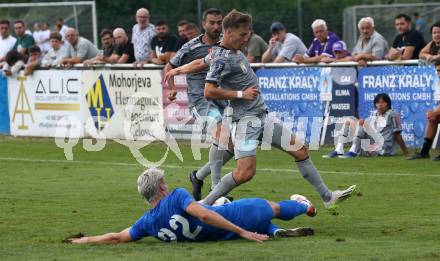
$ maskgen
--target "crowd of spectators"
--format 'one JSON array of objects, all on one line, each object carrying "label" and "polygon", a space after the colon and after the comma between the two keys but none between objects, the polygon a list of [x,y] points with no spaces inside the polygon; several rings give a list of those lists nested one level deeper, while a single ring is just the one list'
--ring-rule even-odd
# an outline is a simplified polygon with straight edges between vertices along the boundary
[{"label": "crowd of spectators", "polygon": [[[100,35],[102,51],[86,38],[80,36],[76,29],[67,27],[61,18],[57,20],[52,32],[48,23],[34,23],[32,33],[27,29],[24,21],[18,20],[13,22],[14,37],[10,33],[11,22],[4,20],[0,21],[0,65],[7,75],[12,75],[21,69],[25,69],[25,74],[30,74],[35,68],[42,67],[64,66],[69,67],[81,63],[85,65],[102,64],[120,64],[129,63],[138,66],[148,63],[160,65],[166,64],[186,42],[200,35],[200,29],[195,23],[185,20],[179,21],[177,25],[177,35],[170,33],[170,28],[166,21],[157,21],[154,25],[150,21],[150,12],[145,8],[140,8],[136,13],[136,21],[129,36],[125,29],[118,27],[113,30],[103,29]],[[298,63],[329,63],[347,61],[356,62],[361,66],[365,66],[369,61],[382,60],[398,60],[421,59],[430,63],[434,63],[440,60],[440,21],[431,26],[432,40],[426,44],[423,34],[425,23],[418,13],[414,13],[414,19],[405,14],[400,14],[395,17],[396,36],[391,46],[386,40],[375,28],[375,23],[373,17],[363,17],[358,21],[359,39],[352,50],[348,50],[346,43],[335,33],[328,29],[326,21],[317,18],[311,25],[314,37],[311,41],[308,48],[303,39],[288,31],[281,22],[274,22],[270,27],[271,38],[267,42],[253,31],[246,48],[242,50],[250,62],[277,63],[291,62]]]}]

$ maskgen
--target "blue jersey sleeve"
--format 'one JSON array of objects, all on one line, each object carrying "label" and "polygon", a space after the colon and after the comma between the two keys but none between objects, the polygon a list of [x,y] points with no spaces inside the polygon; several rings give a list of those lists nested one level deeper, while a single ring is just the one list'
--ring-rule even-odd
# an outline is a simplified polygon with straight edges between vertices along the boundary
[{"label": "blue jersey sleeve", "polygon": [[182,188],[177,188],[179,189],[175,189],[173,197],[176,204],[181,210],[186,211],[186,209],[191,203],[195,201],[193,197],[184,189]]},{"label": "blue jersey sleeve", "polygon": [[144,237],[146,237],[150,236],[146,230],[145,227],[146,219],[146,215],[148,214],[145,214],[134,223],[131,227],[129,231],[130,236],[132,239],[133,240],[138,240]]}]

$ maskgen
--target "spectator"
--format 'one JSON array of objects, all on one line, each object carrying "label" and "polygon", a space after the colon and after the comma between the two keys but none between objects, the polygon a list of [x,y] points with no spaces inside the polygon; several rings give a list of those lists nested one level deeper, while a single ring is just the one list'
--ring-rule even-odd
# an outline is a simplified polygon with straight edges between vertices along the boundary
[{"label": "spectator", "polygon": [[436,63],[434,62],[440,61],[440,21],[435,23],[431,26],[431,29],[432,41],[427,44],[421,51],[419,57],[419,58],[427,61],[432,63],[432,62]]},{"label": "spectator", "polygon": [[251,63],[258,63],[262,61],[262,57],[265,52],[269,48],[266,42],[258,35],[253,32],[252,33],[245,51],[244,52],[246,56],[248,61]]},{"label": "spectator", "polygon": [[[395,148],[398,143],[405,157],[408,153],[406,145],[401,135],[402,129],[400,117],[400,113],[394,112],[391,107],[391,101],[390,96],[384,93],[380,93],[375,96],[374,101],[375,110],[372,116],[366,120],[360,119],[357,123],[355,128],[353,141],[350,150],[344,154],[344,144],[348,138],[350,126],[350,121],[345,122],[342,136],[338,137],[338,143],[334,151],[323,157],[330,158],[340,157],[343,158],[353,158],[360,155],[371,156],[391,156],[395,155]],[[378,136],[383,137],[383,143],[381,147],[373,147],[366,149],[362,147],[363,139],[371,141],[373,137],[376,141]],[[373,145],[377,146],[380,143],[372,141]]]},{"label": "spectator", "polygon": [[108,29],[103,29],[100,34],[101,39],[101,43],[103,50],[99,52],[97,56],[91,59],[86,60],[83,62],[85,65],[98,64],[109,62],[107,59],[112,55],[116,47],[115,45],[112,31]]},{"label": "spectator", "polygon": [[333,56],[332,47],[335,42],[340,40],[338,36],[334,32],[329,32],[325,21],[321,19],[318,19],[313,22],[311,26],[315,37],[313,40],[311,45],[308,50],[304,56],[300,55],[295,55],[294,60],[297,63],[316,63],[320,62],[323,57],[326,56],[334,58]]},{"label": "spectator", "polygon": [[[35,42],[40,48],[41,52],[44,54],[48,51],[49,47],[48,46],[50,35],[50,31],[46,29],[43,31],[41,26],[40,23],[36,22],[35,24],[34,22],[34,31],[32,35],[33,35]],[[43,26],[46,28],[46,27],[44,24]]]},{"label": "spectator", "polygon": [[51,32],[49,28],[49,23],[46,22],[42,24],[42,31],[41,31],[43,42],[40,47],[42,51],[42,53],[47,53],[51,47],[50,44],[50,36]]},{"label": "spectator", "polygon": [[188,23],[188,21],[186,20],[182,20],[178,22],[177,27],[178,34],[179,38],[179,49],[189,40],[186,35],[186,27]]},{"label": "spectator", "polygon": [[7,20],[3,20],[1,21],[0,22],[0,67],[3,66],[4,62],[5,62],[6,54],[14,47],[16,40],[17,39],[9,34],[9,30],[10,22]]},{"label": "spectator", "polygon": [[388,50],[388,44],[384,37],[375,30],[374,20],[370,17],[364,17],[359,20],[358,27],[360,35],[359,39],[356,44],[353,50],[353,60],[360,63],[361,65],[365,65],[367,61],[381,60],[384,59],[386,54]]},{"label": "spectator", "polygon": [[60,33],[55,31],[50,34],[50,45],[51,47],[45,56],[43,57],[42,64],[43,67],[49,67],[56,66],[60,65],[62,61],[66,54],[66,49],[62,44],[62,38]]},{"label": "spectator", "polygon": [[419,33],[423,35],[424,34],[425,24],[425,20],[421,17],[420,16],[418,12],[416,12],[412,15],[414,16],[415,24],[415,30],[419,32]]},{"label": "spectator", "polygon": [[186,27],[186,31],[185,33],[188,39],[188,41],[193,39],[200,35],[200,30],[198,26],[194,23],[188,23]]},{"label": "spectator", "polygon": [[22,55],[25,60],[27,60],[28,54],[28,50],[31,46],[35,44],[34,38],[30,35],[25,33],[26,29],[25,24],[23,21],[19,20],[14,22],[14,26],[15,32],[17,36],[17,40],[14,45],[13,49],[17,51]]},{"label": "spectator", "polygon": [[156,34],[154,29],[155,29],[154,25],[149,22],[150,16],[149,11],[145,8],[140,8],[136,13],[136,18],[137,24],[134,25],[132,31],[132,42],[134,47],[136,62],[141,65],[150,61],[151,51],[151,42],[153,38]]},{"label": "spectator", "polygon": [[59,18],[56,20],[55,27],[56,31],[58,31],[62,37],[62,42],[65,47],[68,47],[68,44],[66,39],[65,36],[66,33],[68,28],[64,23],[63,18]]},{"label": "spectator", "polygon": [[[30,28],[26,28],[25,30],[25,34],[27,34],[31,36],[33,36],[33,32],[32,34],[31,30],[28,29]],[[34,40],[35,40],[35,39],[34,38]]]},{"label": "spectator", "polygon": [[287,33],[285,28],[283,24],[279,22],[274,22],[271,26],[270,30],[271,30],[272,37],[269,42],[269,48],[265,52],[262,57],[262,62],[266,63],[271,62],[280,63],[293,61],[292,60],[295,55],[303,55],[306,53],[307,49],[303,42],[295,35],[291,33]]},{"label": "spectator", "polygon": [[127,63],[132,63],[135,61],[133,44],[130,42],[126,33],[122,28],[116,28],[113,32],[113,36],[115,41],[116,47],[113,53],[108,59],[109,62],[112,63],[122,64]]},{"label": "spectator", "polygon": [[100,34],[102,47],[103,48],[102,53],[103,57],[109,57],[112,55],[116,48],[115,40],[113,36],[113,32],[111,30],[107,29],[103,29]]},{"label": "spectator", "polygon": [[82,37],[79,37],[77,31],[73,28],[69,28],[66,32],[66,39],[69,43],[69,47],[67,48],[66,57],[62,60],[62,64],[69,66],[76,64],[81,63],[86,60],[95,57],[99,52],[97,48],[88,40]]},{"label": "spectator", "polygon": [[34,45],[29,48],[29,58],[27,64],[25,65],[24,74],[26,76],[31,75],[35,69],[37,69],[41,64],[42,59],[42,55],[41,50],[38,45]]},{"label": "spectator", "polygon": [[37,22],[35,22],[33,26],[33,30],[32,35],[34,39],[36,44],[38,45],[40,40],[39,37],[40,39],[41,28],[40,24]]},{"label": "spectator", "polygon": [[[429,153],[435,137],[438,129],[438,125],[440,124],[440,106],[432,110],[427,111],[426,115],[427,121],[427,125],[425,131],[425,137],[424,142],[422,148],[420,152],[408,158],[408,160],[421,159],[427,159],[430,157]],[[440,61],[435,62],[435,68],[437,72],[438,77],[440,78]],[[439,155],[432,160],[436,161],[440,161],[440,155]]]},{"label": "spectator", "polygon": [[324,56],[321,61],[322,62],[326,63],[337,62],[344,62],[351,61],[353,60],[351,55],[347,49],[346,43],[345,42],[341,40],[334,43],[332,47],[333,59],[332,57]]},{"label": "spectator", "polygon": [[170,59],[174,56],[177,51],[179,41],[177,37],[169,33],[168,27],[164,21],[158,21],[155,26],[156,34],[153,38],[151,42],[151,59],[152,63],[160,65],[160,64],[164,64],[168,63]]},{"label": "spectator", "polygon": [[404,14],[398,14],[395,19],[395,26],[398,33],[393,43],[392,47],[389,51],[387,55],[387,60],[401,60],[418,59],[420,51],[425,45],[425,41],[423,37],[420,33],[415,30],[411,28],[411,19],[408,15]]},{"label": "spectator", "polygon": [[24,57],[18,51],[11,49],[6,55],[5,59],[5,63],[3,67],[3,71],[6,76],[14,76],[18,75],[19,71],[23,68],[25,64],[24,61]]}]

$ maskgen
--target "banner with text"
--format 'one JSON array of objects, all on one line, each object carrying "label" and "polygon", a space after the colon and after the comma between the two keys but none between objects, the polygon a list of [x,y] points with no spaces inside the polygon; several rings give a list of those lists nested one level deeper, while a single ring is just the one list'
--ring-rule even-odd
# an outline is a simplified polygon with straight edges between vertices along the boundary
[{"label": "banner with text", "polygon": [[118,70],[96,71],[91,70],[82,72],[83,87],[83,94],[85,125],[85,135],[91,135],[92,136],[101,135],[101,138],[133,140],[152,140],[157,139],[164,140],[165,134],[163,115],[163,108],[161,70]]},{"label": "banner with text", "polygon": [[327,125],[325,129],[325,139],[324,144],[330,145],[334,145],[335,128],[339,127],[345,121],[346,117],[358,117],[357,98],[357,89],[355,85],[357,84],[357,69],[354,67],[331,67],[332,85],[332,99],[329,105],[328,117],[325,122]]},{"label": "banner with text", "polygon": [[189,110],[188,104],[187,89],[188,87],[186,79],[186,75],[178,75],[174,77],[175,89],[177,93],[175,101],[170,101],[167,97],[167,83],[163,82],[163,91],[164,113],[164,119],[165,125],[168,130],[173,133],[174,137],[181,139],[190,139],[193,128],[194,120]]},{"label": "banner with text", "polygon": [[45,71],[36,71],[30,76],[20,76],[8,79],[8,90],[10,121],[11,135],[16,136],[62,137],[64,137],[68,135],[72,137],[82,137],[83,133],[83,120],[81,108],[81,71],[49,70]]},{"label": "banner with text", "polygon": [[307,67],[303,68],[263,68],[256,71],[259,80],[259,84],[263,96],[270,112],[274,112],[276,116],[286,123],[291,125],[292,130],[298,137],[305,138],[305,142],[315,145],[319,144],[319,139],[323,121],[324,108],[323,101],[328,101],[332,99],[332,81],[329,68],[316,68]]},{"label": "banner with text", "polygon": [[358,76],[359,82],[359,113],[360,117],[365,118],[371,115],[374,110],[374,105],[373,103],[375,95],[379,93],[387,93],[390,97],[392,101],[392,107],[394,111],[401,113],[403,131],[402,135],[408,147],[420,147],[423,143],[426,124],[426,111],[435,108],[434,95],[435,84],[439,81],[433,66],[385,66],[383,67],[367,67],[361,69]]}]

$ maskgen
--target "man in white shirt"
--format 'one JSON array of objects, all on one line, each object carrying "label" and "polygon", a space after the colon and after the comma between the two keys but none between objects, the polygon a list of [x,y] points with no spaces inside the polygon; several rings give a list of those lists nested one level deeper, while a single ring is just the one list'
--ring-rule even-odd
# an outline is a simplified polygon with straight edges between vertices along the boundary
[{"label": "man in white shirt", "polygon": [[63,21],[63,18],[58,18],[55,23],[56,30],[61,34],[62,38],[62,43],[66,49],[69,45],[65,37],[65,35],[68,29],[68,26],[65,25]]},{"label": "man in white shirt", "polygon": [[34,30],[32,34],[33,37],[35,41],[35,44],[39,46],[41,52],[43,52],[42,46],[44,42],[43,30],[42,32],[40,23],[36,22],[34,24]]},{"label": "man in white shirt", "polygon": [[7,20],[3,20],[1,21],[0,22],[0,67],[4,64],[6,55],[13,47],[15,44],[16,40],[17,39],[9,34],[9,30],[10,22]]},{"label": "man in white shirt", "polygon": [[272,37],[269,42],[269,48],[265,52],[262,57],[262,63],[272,62],[276,63],[291,62],[295,55],[303,55],[307,52],[307,48],[302,41],[302,40],[295,35],[287,32],[284,26],[281,22],[274,22],[271,26]]},{"label": "man in white shirt", "polygon": [[43,54],[47,53],[51,47],[50,42],[50,36],[51,32],[49,28],[49,24],[46,22],[41,25],[41,30],[40,32],[41,36],[40,36],[42,41],[40,45],[39,45]]},{"label": "man in white shirt", "polygon": [[142,65],[150,61],[151,49],[151,42],[153,38],[156,34],[154,25],[150,23],[150,15],[149,11],[145,8],[140,8],[136,13],[136,18],[137,24],[133,25],[132,36],[132,41],[134,48],[135,53],[136,63]]},{"label": "man in white shirt", "polygon": [[66,49],[62,44],[62,38],[60,33],[58,32],[52,32],[50,35],[50,43],[51,47],[47,53],[43,58],[42,63],[42,67],[51,67],[60,65],[62,61],[66,54]]}]

